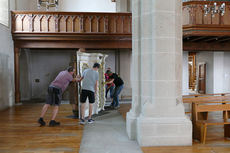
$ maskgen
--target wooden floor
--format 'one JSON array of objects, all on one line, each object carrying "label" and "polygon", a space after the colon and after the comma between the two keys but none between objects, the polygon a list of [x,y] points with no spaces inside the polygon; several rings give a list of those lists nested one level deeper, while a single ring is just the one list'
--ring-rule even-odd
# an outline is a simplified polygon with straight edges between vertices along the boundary
[{"label": "wooden floor", "polygon": [[[32,105],[26,104],[14,107],[0,112],[0,153],[78,153],[79,151],[83,130],[83,126],[79,125],[77,119],[73,119],[65,117],[72,114],[71,105],[65,104],[60,107],[60,111],[56,120],[61,122],[61,127],[50,127],[46,126],[40,128],[37,122],[43,104],[34,104]],[[51,108],[45,117],[45,121],[48,123],[50,119],[51,113]]]},{"label": "wooden floor", "polygon": [[[56,120],[61,122],[61,127],[39,127],[37,122],[42,106],[41,104],[25,104],[21,106],[16,106],[12,108],[0,112],[0,153],[79,153],[79,151],[83,130],[83,126],[79,125],[76,119],[67,118],[68,115],[72,115],[71,108],[69,104],[65,104],[60,107],[60,112]],[[223,138],[223,127],[213,127],[208,129],[207,144],[203,145],[198,142],[194,142],[193,146],[185,147],[143,147],[142,149],[144,153],[230,153],[230,140]],[[125,118],[127,112],[130,108],[130,104],[122,104],[119,110],[124,118]],[[48,122],[52,113],[50,109],[45,117],[45,121]]]},{"label": "wooden floor", "polygon": [[[200,143],[195,141],[193,142],[193,146],[183,147],[142,147],[143,152],[146,153],[230,153],[230,139],[228,139],[224,138],[224,134],[223,133],[224,131],[222,126],[215,126],[208,128],[208,130],[206,143],[205,145],[201,144]],[[129,104],[122,104],[119,110],[124,118],[126,118],[126,114],[130,109],[131,105]]]}]

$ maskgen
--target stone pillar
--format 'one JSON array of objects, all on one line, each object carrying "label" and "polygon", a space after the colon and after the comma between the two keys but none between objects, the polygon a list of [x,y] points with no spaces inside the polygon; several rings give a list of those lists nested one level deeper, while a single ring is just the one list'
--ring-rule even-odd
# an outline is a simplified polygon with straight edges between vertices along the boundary
[{"label": "stone pillar", "polygon": [[166,1],[158,0],[132,0],[133,22],[133,53],[132,57],[133,63],[132,74],[132,107],[130,111],[127,115],[127,132],[130,139],[136,139],[141,146],[163,146],[192,145],[192,125],[190,120],[185,116],[184,107],[182,101],[182,23],[181,19],[182,8],[182,4],[181,0],[170,0]]},{"label": "stone pillar", "polygon": [[141,54],[141,48],[140,39],[139,39],[141,35],[140,23],[140,19],[139,15],[140,11],[140,3],[142,2],[135,0],[133,0],[132,3],[132,10],[133,8],[132,17],[132,30],[133,28],[132,37],[132,58],[131,73],[131,77],[132,97],[132,103],[131,110],[127,113],[127,117],[126,124],[127,133],[130,139],[135,140],[137,135],[137,118],[140,114],[141,108],[141,84],[140,80],[141,76],[140,70],[141,62],[140,58]]}]

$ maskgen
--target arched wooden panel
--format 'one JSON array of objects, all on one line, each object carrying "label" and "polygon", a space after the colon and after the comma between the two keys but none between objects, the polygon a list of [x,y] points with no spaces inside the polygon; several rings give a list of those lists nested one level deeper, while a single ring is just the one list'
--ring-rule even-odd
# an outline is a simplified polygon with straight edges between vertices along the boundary
[{"label": "arched wooden panel", "polygon": [[66,31],[68,32],[72,32],[73,28],[73,19],[69,16],[66,21],[67,28]]},{"label": "arched wooden panel", "polygon": [[92,18],[92,32],[96,33],[97,31],[97,18],[98,17],[94,16]]},{"label": "arched wooden panel", "polygon": [[41,17],[44,17],[42,16],[37,15],[34,19],[34,32],[40,32],[40,23]]},{"label": "arched wooden panel", "polygon": [[49,20],[49,32],[55,32],[55,17],[53,16],[51,16]]},{"label": "arched wooden panel", "polygon": [[25,32],[29,32],[30,21],[30,17],[29,16],[25,16],[23,20],[23,31]]},{"label": "arched wooden panel", "polygon": [[129,28],[131,27],[130,24],[130,17],[128,16],[124,16],[124,27],[123,25],[124,29],[124,33],[129,33],[131,29]]},{"label": "arched wooden panel", "polygon": [[41,32],[48,32],[47,21],[47,17],[45,16],[43,16],[41,20]]},{"label": "arched wooden panel", "polygon": [[15,31],[19,31],[17,32],[22,31],[22,24],[21,19],[22,17],[21,16],[17,16],[15,22],[16,22],[15,27]]},{"label": "arched wooden panel", "polygon": [[107,32],[111,33],[114,33],[115,31],[115,27],[116,23],[115,20],[115,16],[110,16],[108,21],[108,25],[109,29],[108,27],[109,31]]},{"label": "arched wooden panel", "polygon": [[65,32],[66,31],[65,27],[66,29],[66,24],[65,20],[66,22],[65,16],[61,16],[59,22],[59,29],[60,27],[59,31],[61,32]]},{"label": "arched wooden panel", "polygon": [[99,21],[99,31],[97,32],[105,32],[105,17],[104,16],[100,16]]},{"label": "arched wooden panel", "polygon": [[74,21],[75,25],[74,23],[74,32],[75,32],[79,33],[80,31],[80,20],[79,16],[76,16],[75,20]]},{"label": "arched wooden panel", "polygon": [[91,25],[90,27],[91,22],[90,17],[84,17],[84,26],[83,24],[84,28],[84,32],[89,33],[91,32]]},{"label": "arched wooden panel", "polygon": [[123,33],[123,17],[122,16],[118,16],[116,22],[116,32],[119,33]]}]

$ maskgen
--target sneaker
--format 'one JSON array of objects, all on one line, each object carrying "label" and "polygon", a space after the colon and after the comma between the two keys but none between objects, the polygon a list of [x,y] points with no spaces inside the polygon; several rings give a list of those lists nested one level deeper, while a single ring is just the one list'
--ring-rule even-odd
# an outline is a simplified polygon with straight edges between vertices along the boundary
[{"label": "sneaker", "polygon": [[90,119],[88,119],[88,123],[90,123],[90,124],[94,122],[96,120]]},{"label": "sneaker", "polygon": [[38,122],[40,125],[41,126],[45,126],[46,124],[44,120],[42,119],[44,118],[39,118]]},{"label": "sneaker", "polygon": [[80,124],[84,125],[85,124],[85,120],[84,119],[80,119]]},{"label": "sneaker", "polygon": [[49,123],[49,126],[52,127],[56,126],[60,126],[60,122],[56,122],[55,120],[51,120]]},{"label": "sneaker", "polygon": [[116,106],[113,108],[117,109],[120,108],[120,105]]}]

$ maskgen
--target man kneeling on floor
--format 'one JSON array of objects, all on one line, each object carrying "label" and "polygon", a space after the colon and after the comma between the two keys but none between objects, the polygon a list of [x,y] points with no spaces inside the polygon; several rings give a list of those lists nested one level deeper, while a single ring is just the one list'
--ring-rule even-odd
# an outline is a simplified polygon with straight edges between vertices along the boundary
[{"label": "man kneeling on floor", "polygon": [[43,106],[40,118],[39,118],[38,122],[40,125],[41,126],[45,126],[46,124],[43,118],[45,115],[49,107],[49,106],[54,105],[54,107],[51,121],[49,122],[49,126],[59,126],[60,124],[60,122],[56,122],[55,119],[59,109],[59,105],[61,104],[61,100],[62,94],[67,87],[71,81],[76,81],[75,77],[74,79],[73,77],[74,71],[73,67],[68,67],[67,70],[63,71],[60,72],[52,83],[49,85],[48,90],[48,96],[46,102],[47,103]]},{"label": "man kneeling on floor", "polygon": [[83,80],[82,87],[82,89],[80,97],[81,106],[80,111],[81,111],[80,124],[85,124],[85,103],[88,96],[89,102],[89,112],[88,123],[92,123],[95,121],[92,119],[92,115],[93,105],[95,101],[95,95],[96,97],[98,83],[99,77],[98,70],[100,67],[101,66],[97,63],[95,63],[92,69],[87,69],[83,72],[82,76],[79,81]]}]

